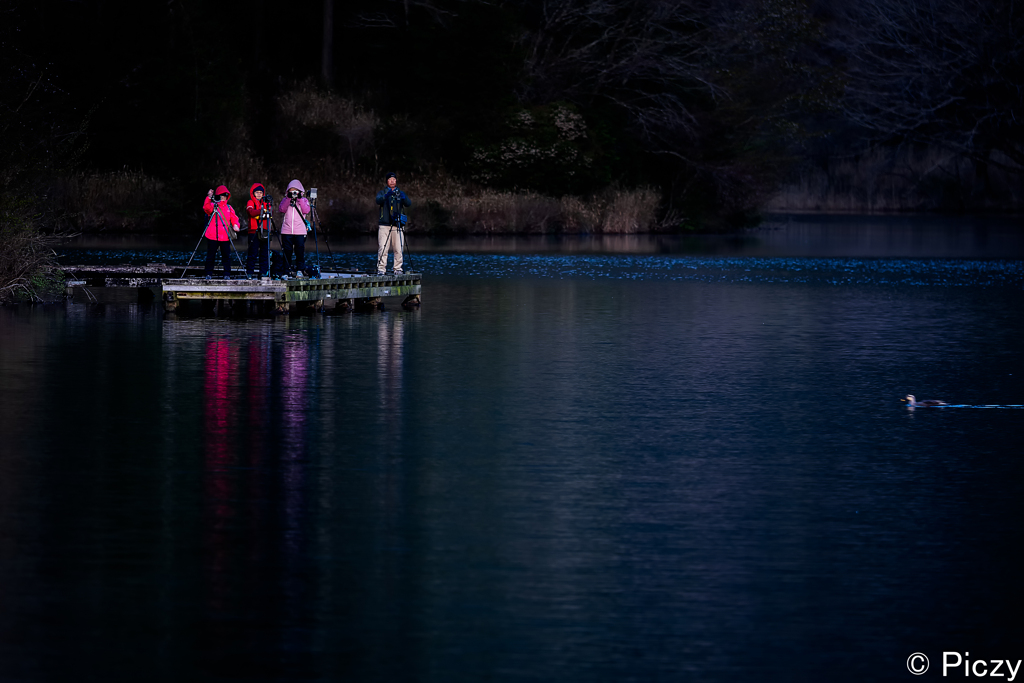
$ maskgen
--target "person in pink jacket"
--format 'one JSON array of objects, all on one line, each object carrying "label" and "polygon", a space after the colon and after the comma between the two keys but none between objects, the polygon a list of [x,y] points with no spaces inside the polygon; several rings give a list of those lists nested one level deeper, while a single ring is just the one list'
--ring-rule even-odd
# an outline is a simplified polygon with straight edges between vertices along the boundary
[{"label": "person in pink jacket", "polygon": [[310,205],[305,196],[305,190],[299,180],[293,179],[288,185],[285,195],[279,205],[280,212],[284,214],[280,231],[282,250],[286,267],[291,274],[294,270],[294,277],[304,277],[304,245],[309,227],[305,217],[310,213]]},{"label": "person in pink jacket", "polygon": [[238,218],[233,209],[228,203],[230,193],[225,185],[217,186],[216,192],[209,190],[203,206],[205,212],[210,217],[204,236],[207,246],[207,253],[205,265],[205,275],[207,280],[212,279],[216,254],[217,249],[221,251],[224,273],[224,279],[230,279],[230,253],[231,249],[229,229],[238,232],[240,225]]}]

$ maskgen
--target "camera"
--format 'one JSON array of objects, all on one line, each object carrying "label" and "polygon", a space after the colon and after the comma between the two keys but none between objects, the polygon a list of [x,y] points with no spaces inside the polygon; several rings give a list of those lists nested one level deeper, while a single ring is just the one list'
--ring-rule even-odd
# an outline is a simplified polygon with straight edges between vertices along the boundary
[{"label": "camera", "polygon": [[313,187],[311,187],[308,195],[310,199],[315,200],[316,200],[317,196],[317,188]]},{"label": "camera", "polygon": [[287,194],[287,196],[291,199],[296,199],[300,197],[300,192],[297,190],[289,190]]}]

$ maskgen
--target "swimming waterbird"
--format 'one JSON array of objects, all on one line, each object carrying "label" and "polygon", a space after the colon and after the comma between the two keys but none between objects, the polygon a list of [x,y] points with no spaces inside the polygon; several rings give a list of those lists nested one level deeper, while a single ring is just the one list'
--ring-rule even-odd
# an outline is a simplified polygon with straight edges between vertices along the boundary
[{"label": "swimming waterbird", "polygon": [[949,405],[945,402],[940,400],[930,400],[916,401],[915,396],[909,393],[905,398],[900,400],[907,402],[909,407],[929,407],[944,406]]}]

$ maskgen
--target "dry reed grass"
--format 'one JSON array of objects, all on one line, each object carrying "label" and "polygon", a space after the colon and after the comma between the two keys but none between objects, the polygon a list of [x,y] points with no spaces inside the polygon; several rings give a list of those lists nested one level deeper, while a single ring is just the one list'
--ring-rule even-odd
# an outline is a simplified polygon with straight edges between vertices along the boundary
[{"label": "dry reed grass", "polygon": [[[409,232],[456,232],[478,234],[529,233],[571,233],[624,234],[654,231],[661,196],[650,187],[632,190],[613,188],[589,197],[570,196],[552,197],[533,192],[500,191],[464,183],[445,174],[403,176],[401,186],[411,199]],[[367,175],[326,169],[317,170],[292,167],[271,170],[243,143],[227,154],[216,179],[209,181],[212,187],[223,183],[232,191],[232,204],[241,216],[252,184],[259,181],[277,201],[282,197],[287,183],[293,178],[318,189],[318,212],[330,231],[358,232],[375,230],[378,209],[373,198],[385,183]],[[61,180],[58,191],[65,210],[77,218],[73,222],[81,230],[151,231],[171,200],[165,182],[141,172],[127,169],[111,173],[78,174]],[[190,207],[177,207],[179,215],[188,214]],[[197,208],[203,197],[196,197],[194,202]]]},{"label": "dry reed grass", "polygon": [[[463,183],[445,174],[434,174],[423,176],[413,176],[402,182],[402,187],[414,202],[410,210],[410,231],[450,231],[478,234],[525,233],[634,233],[651,231],[655,226],[661,196],[649,187],[632,190],[614,188],[590,197],[566,196],[559,198],[532,192],[501,191]],[[370,190],[365,196],[371,202],[378,186],[364,181],[363,187]],[[375,205],[370,206],[375,214]]]},{"label": "dry reed grass", "polygon": [[[953,210],[992,211],[1024,211],[1024,195],[1020,188],[1019,178],[990,164],[987,169],[980,169],[976,163],[958,154],[933,148],[903,148],[897,151],[876,148],[858,156],[829,160],[827,167],[804,168],[792,182],[785,185],[765,206],[766,211],[858,213]],[[993,154],[993,161],[1004,163],[1009,161]]]},{"label": "dry reed grass", "polygon": [[[532,192],[517,192],[493,190],[462,182],[444,173],[402,174],[399,187],[411,197],[409,233],[457,232],[475,234],[532,233],[626,233],[647,232],[655,228],[660,195],[649,187],[633,190],[611,189],[592,197],[565,196],[559,199]],[[285,167],[272,174],[281,179],[299,178],[307,188],[318,187],[318,211],[328,230],[350,232],[375,231],[379,210],[374,199],[377,192],[386,187],[382,181],[367,175],[344,170]],[[265,182],[265,186],[278,198],[287,180],[280,182]],[[238,173],[228,172],[226,177],[232,177]]]}]

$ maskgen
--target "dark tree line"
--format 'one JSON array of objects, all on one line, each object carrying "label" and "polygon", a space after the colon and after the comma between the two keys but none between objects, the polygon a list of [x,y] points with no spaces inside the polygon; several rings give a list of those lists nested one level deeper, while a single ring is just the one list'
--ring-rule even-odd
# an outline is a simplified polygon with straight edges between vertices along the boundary
[{"label": "dark tree line", "polygon": [[844,106],[845,119],[879,141],[910,140],[952,149],[983,164],[994,164],[1019,174],[1024,168],[1024,8],[1011,0],[931,0],[927,2],[908,0],[863,0],[842,9],[835,39],[848,58]]},{"label": "dark tree line", "polygon": [[[230,1],[211,6],[198,0],[139,3],[114,0],[6,1],[5,60],[23,65],[6,87],[5,126],[15,126],[18,149],[42,146],[87,169],[141,168],[191,191],[203,185],[238,141],[239,125],[254,153],[270,165],[317,160],[328,138],[287,130],[278,103],[280,96],[311,80],[375,116],[372,136],[332,159],[337,167],[369,174],[384,167],[421,171],[442,168],[458,177],[501,188],[584,194],[612,184],[657,186],[666,198],[666,216],[709,221],[745,221],[788,171],[815,149],[844,150],[912,142],[946,149],[1017,174],[1024,164],[1021,8],[1012,0],[360,0]],[[52,91],[45,96],[30,86],[42,76]],[[17,104],[24,97],[36,113],[26,118]],[[62,130],[62,146],[45,142]]]}]

